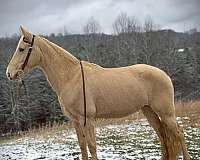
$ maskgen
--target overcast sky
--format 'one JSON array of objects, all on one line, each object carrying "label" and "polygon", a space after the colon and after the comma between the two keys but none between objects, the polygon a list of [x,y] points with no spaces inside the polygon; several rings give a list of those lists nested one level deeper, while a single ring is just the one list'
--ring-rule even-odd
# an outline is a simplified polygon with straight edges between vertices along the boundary
[{"label": "overcast sky", "polygon": [[142,25],[146,16],[151,16],[155,23],[160,25],[161,28],[169,28],[173,29],[177,31],[185,31],[195,27],[200,29],[200,0],[0,0],[0,36],[9,36],[15,33],[19,33],[19,27],[21,24],[33,32],[39,34],[44,34],[63,32],[65,26],[66,30],[71,33],[79,33],[83,32],[83,26],[92,15],[100,24],[103,32],[108,33],[112,33],[112,24],[115,19],[120,12],[126,12],[129,16],[133,16],[137,18]]}]

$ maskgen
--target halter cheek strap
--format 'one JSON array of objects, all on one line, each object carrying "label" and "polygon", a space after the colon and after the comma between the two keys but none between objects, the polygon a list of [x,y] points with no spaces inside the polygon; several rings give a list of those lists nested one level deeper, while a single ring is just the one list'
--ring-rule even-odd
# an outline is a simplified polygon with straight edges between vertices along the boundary
[{"label": "halter cheek strap", "polygon": [[[21,68],[23,71],[26,66],[28,62],[30,55],[32,51],[32,48],[34,43],[35,35],[33,35],[32,40],[30,44],[31,46],[29,48],[27,55],[23,64]],[[27,43],[30,43],[26,41],[24,37],[23,40],[23,41]]]}]

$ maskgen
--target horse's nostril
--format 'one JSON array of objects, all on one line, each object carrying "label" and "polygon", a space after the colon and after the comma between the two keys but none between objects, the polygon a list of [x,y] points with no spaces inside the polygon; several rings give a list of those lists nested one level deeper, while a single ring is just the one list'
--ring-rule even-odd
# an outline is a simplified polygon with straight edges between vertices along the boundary
[{"label": "horse's nostril", "polygon": [[8,71],[7,75],[10,79],[10,73]]},{"label": "horse's nostril", "polygon": [[12,80],[11,75],[8,71],[7,73],[7,76],[9,80]]}]

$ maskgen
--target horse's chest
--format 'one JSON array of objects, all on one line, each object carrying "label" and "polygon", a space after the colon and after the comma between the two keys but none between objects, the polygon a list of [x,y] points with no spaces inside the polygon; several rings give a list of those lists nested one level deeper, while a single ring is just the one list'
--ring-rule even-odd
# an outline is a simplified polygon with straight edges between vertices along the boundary
[{"label": "horse's chest", "polygon": [[83,113],[82,109],[78,106],[80,106],[80,94],[74,92],[77,92],[75,91],[73,92],[66,92],[65,94],[58,98],[59,100],[59,104],[60,102],[61,109],[64,115],[70,118],[75,118],[76,116],[81,114],[82,113]]}]

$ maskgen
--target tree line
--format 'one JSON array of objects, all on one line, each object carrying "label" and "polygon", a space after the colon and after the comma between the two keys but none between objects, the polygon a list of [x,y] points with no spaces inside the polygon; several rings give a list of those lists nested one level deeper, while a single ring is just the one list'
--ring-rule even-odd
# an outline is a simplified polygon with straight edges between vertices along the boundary
[{"label": "tree line", "polygon": [[[75,56],[87,61],[98,64],[104,67],[118,67],[141,63],[152,65],[164,70],[172,79],[175,89],[175,98],[183,100],[198,99],[200,96],[200,86],[200,32],[194,31],[182,33],[178,33],[172,30],[161,30],[158,25],[156,25],[150,17],[146,19],[144,24],[140,26],[136,18],[132,17],[128,17],[126,13],[121,13],[116,19],[113,25],[114,34],[109,35],[107,34],[101,33],[101,26],[94,18],[90,18],[85,26],[83,26],[84,34],[70,34],[66,32],[63,34],[53,34],[44,37],[57,44],[70,52]],[[25,78],[25,83],[11,82],[7,80],[5,72],[9,61],[16,48],[19,38],[18,36],[13,36],[11,37],[0,38],[0,123],[0,133],[16,132],[38,126],[56,123],[62,123],[68,120],[62,113],[55,94],[51,89],[44,76],[40,70],[36,70],[30,75]]]}]

